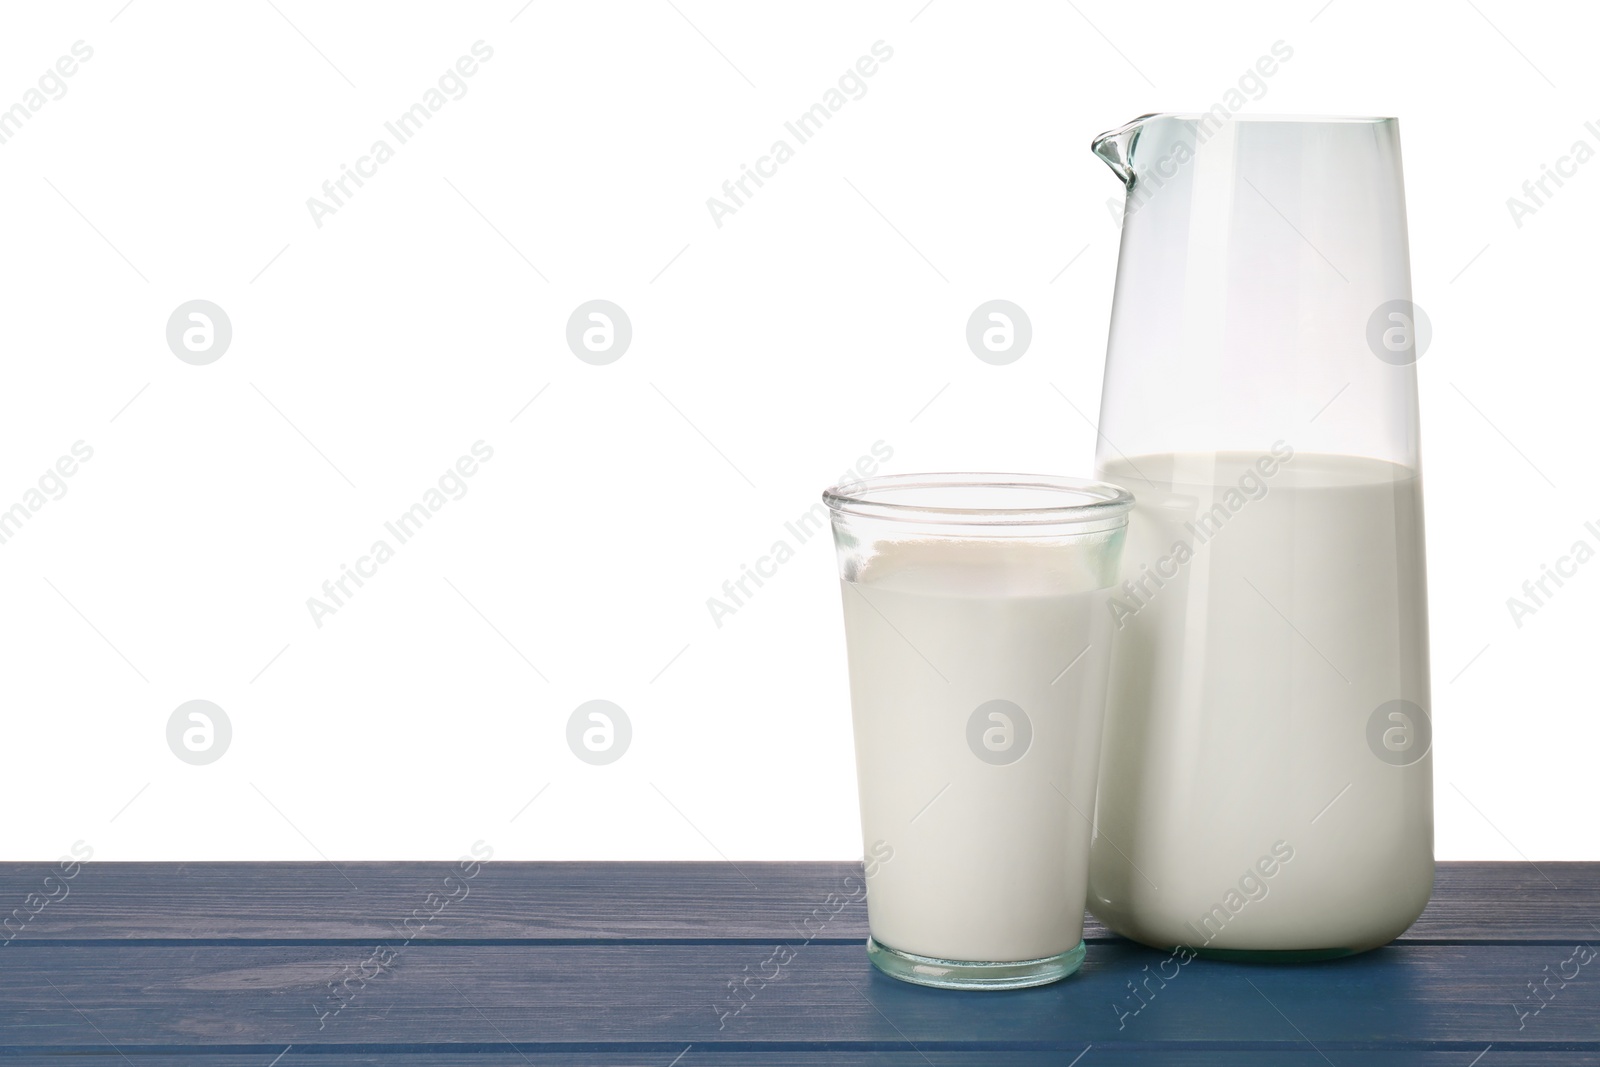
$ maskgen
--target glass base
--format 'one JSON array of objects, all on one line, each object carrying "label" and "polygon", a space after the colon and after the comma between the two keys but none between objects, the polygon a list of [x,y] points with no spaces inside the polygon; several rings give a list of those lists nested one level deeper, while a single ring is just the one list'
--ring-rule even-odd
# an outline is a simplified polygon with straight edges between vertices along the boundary
[{"label": "glass base", "polygon": [[869,959],[878,970],[894,978],[911,983],[938,988],[974,990],[997,990],[1025,988],[1053,983],[1074,973],[1082,964],[1086,951],[1084,942],[1065,952],[1045,958],[1006,962],[974,962],[952,961],[903,952],[884,945],[869,937],[866,946]]}]

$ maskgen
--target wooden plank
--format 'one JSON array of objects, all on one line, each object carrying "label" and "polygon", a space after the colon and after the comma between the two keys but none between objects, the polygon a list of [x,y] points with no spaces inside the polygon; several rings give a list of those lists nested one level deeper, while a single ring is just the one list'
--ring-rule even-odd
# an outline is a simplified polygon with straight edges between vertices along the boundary
[{"label": "wooden plank", "polygon": [[[1563,967],[1569,950],[1546,945],[1403,945],[1323,964],[1247,966],[1196,960],[1178,967],[1170,980],[1151,979],[1141,1002],[1129,987],[1160,972],[1165,955],[1122,942],[1094,946],[1081,973],[1055,986],[1009,993],[957,993],[910,986],[873,973],[860,945],[807,944],[784,964],[770,963],[770,946],[743,944],[442,945],[416,942],[390,959],[360,946],[73,945],[32,942],[7,949],[0,972],[0,1053],[178,1050],[187,1046],[272,1056],[289,1044],[310,1051],[418,1052],[519,1047],[527,1052],[660,1052],[685,1046],[746,1052],[819,1050],[959,1052],[989,1049],[1074,1055],[1089,1043],[1116,1048],[1319,1050],[1336,1061],[1375,1049],[1536,1051],[1559,1049],[1600,1055],[1600,959],[1585,965],[1537,1015],[1517,1017],[1534,1006],[1525,985]],[[361,964],[382,958],[387,971],[359,986]],[[742,979],[764,973],[779,975],[765,985]],[[328,987],[346,975],[342,1001]]]},{"label": "wooden plank", "polygon": [[[393,936],[395,926],[428,914],[430,894],[447,895],[446,879],[458,874],[451,864],[353,863],[194,864],[86,863],[63,888],[58,876],[51,885],[58,898],[40,908],[27,902],[46,893],[46,879],[56,872],[44,864],[0,864],[0,919],[9,908],[38,914],[8,923],[19,939],[364,940]],[[428,919],[422,936],[438,939],[523,941],[660,939],[804,940],[806,920],[833,895],[848,898],[858,894],[860,865],[844,863],[608,863],[490,863],[463,884],[466,893]],[[1600,937],[1600,862],[1522,864],[1442,863],[1432,903],[1403,939],[1410,941],[1567,941]],[[865,909],[854,902],[830,917],[820,933],[827,940],[858,941],[866,936]],[[1085,933],[1092,942],[1113,936],[1092,921]]]},{"label": "wooden plank", "polygon": [[[179,1060],[167,1052],[144,1053],[130,1047],[123,1056],[36,1054],[6,1058],[7,1067],[104,1067],[126,1063],[189,1067],[997,1067],[1068,1067],[1073,1055],[1056,1052],[1007,1051],[1002,1062],[993,1051],[793,1049],[750,1051],[667,1045],[660,1048],[636,1051],[572,1052],[515,1051],[491,1049],[385,1052],[303,1053],[291,1045],[277,1064],[271,1062],[281,1050],[243,1054],[184,1051]],[[1329,1059],[1311,1049],[1209,1049],[1089,1046],[1077,1067],[1142,1067],[1157,1061],[1165,1067],[1328,1067]],[[1332,1053],[1338,1067],[1467,1067],[1485,1048],[1461,1047]],[[1543,1049],[1508,1049],[1495,1045],[1476,1067],[1593,1067],[1596,1058],[1589,1052]]]},{"label": "wooden plank", "polygon": [[1408,940],[1482,941],[1487,940],[1593,940],[1600,934],[1600,862],[1564,862],[1516,863],[1457,862],[1439,864],[1432,898],[1424,913],[1404,937]]},{"label": "wooden plank", "polygon": [[[165,1052],[148,1054],[127,1048],[124,1056],[38,1054],[6,1058],[7,1067],[108,1067],[112,1064],[178,1064],[182,1067],[997,1067],[1068,1067],[1073,1055],[1056,1052],[1007,1051],[1002,1062],[992,1051],[845,1050],[834,1048],[809,1050],[720,1050],[696,1046],[665,1047],[643,1051],[557,1052],[495,1050],[399,1052],[302,1053],[293,1046],[276,1065],[271,1063],[277,1052],[240,1054],[185,1051],[180,1060]],[[1165,1067],[1328,1067],[1329,1059],[1311,1049],[1209,1049],[1121,1047],[1089,1045],[1077,1067],[1142,1067],[1157,1061]],[[1333,1053],[1336,1067],[1467,1067],[1484,1048],[1453,1048]],[[1594,1067],[1593,1053],[1545,1049],[1512,1051],[1497,1045],[1476,1067]]]}]

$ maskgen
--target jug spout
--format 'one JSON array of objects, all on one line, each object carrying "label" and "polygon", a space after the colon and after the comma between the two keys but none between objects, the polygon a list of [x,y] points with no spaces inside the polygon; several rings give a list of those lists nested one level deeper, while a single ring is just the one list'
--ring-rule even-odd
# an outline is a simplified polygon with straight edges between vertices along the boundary
[{"label": "jug spout", "polygon": [[1146,121],[1157,116],[1153,114],[1146,114],[1118,128],[1099,135],[1091,144],[1092,151],[1108,165],[1125,186],[1131,188],[1135,179],[1131,156],[1140,134]]}]

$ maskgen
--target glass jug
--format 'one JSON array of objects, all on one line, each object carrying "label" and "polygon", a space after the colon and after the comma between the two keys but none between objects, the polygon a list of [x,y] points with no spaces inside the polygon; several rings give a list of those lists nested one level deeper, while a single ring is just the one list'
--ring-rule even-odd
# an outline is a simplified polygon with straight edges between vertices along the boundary
[{"label": "glass jug", "polygon": [[1114,648],[1091,861],[1089,909],[1112,930],[1155,947],[1185,946],[1209,956],[1333,957],[1379,946],[1406,930],[1426,905],[1433,883],[1430,695],[1415,358],[1425,344],[1412,303],[1398,127],[1394,118],[1291,119],[1168,114],[1147,116],[1096,139],[1092,147],[1127,187],[1101,412],[1097,475],[1135,494],[1113,614]]}]

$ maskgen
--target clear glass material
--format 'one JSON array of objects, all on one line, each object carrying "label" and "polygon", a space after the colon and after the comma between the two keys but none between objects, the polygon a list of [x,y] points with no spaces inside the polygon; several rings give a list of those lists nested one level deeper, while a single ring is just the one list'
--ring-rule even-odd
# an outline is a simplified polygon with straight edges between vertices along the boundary
[{"label": "clear glass material", "polygon": [[1144,943],[1224,956],[1279,953],[1300,958],[1346,954],[1382,945],[1410,926],[1428,901],[1433,881],[1430,694],[1415,365],[1421,324],[1412,306],[1398,124],[1391,118],[1296,119],[1153,114],[1098,138],[1093,146],[1127,187],[1102,407],[1096,472],[1135,493],[1120,584],[1110,603],[1116,637],[1091,865],[1089,909],[1112,929]]},{"label": "clear glass material", "polygon": [[991,989],[1039,985],[1065,977],[1080,965],[1089,844],[1112,626],[1106,603],[1117,574],[1131,497],[1117,486],[1059,478],[1001,474],[895,475],[827,490],[841,579],[867,881],[869,957],[880,970],[902,980],[946,988]]}]

